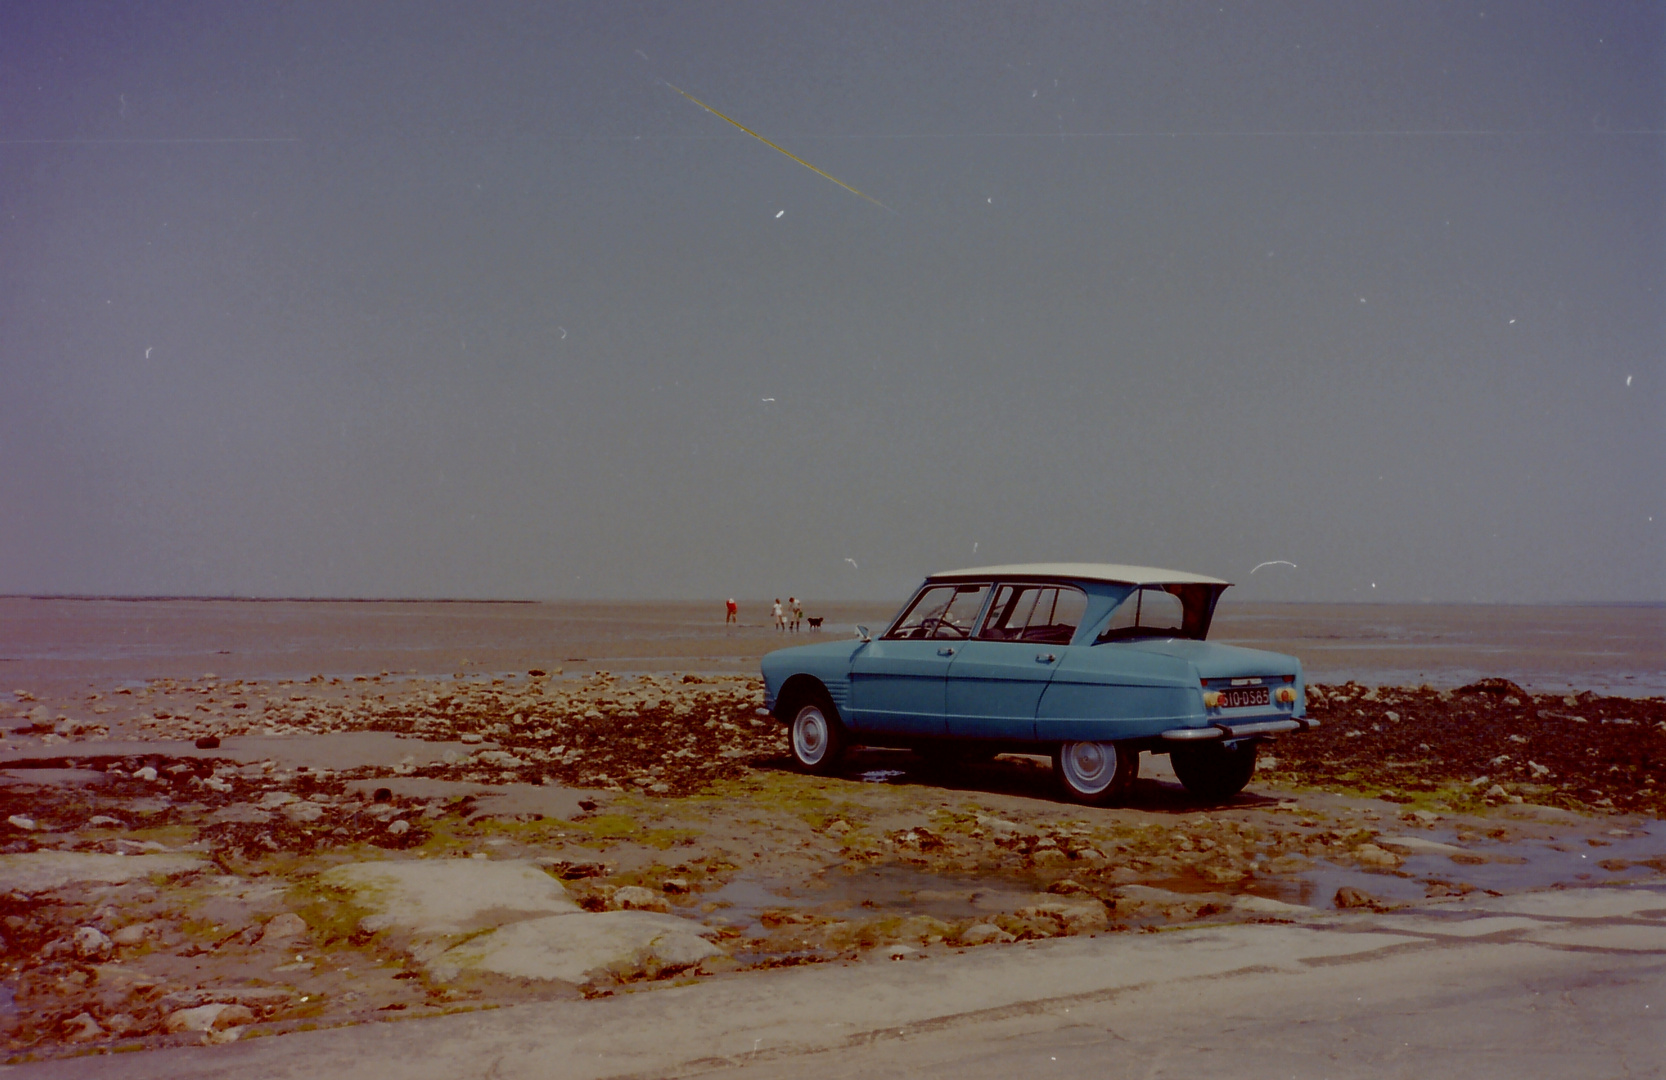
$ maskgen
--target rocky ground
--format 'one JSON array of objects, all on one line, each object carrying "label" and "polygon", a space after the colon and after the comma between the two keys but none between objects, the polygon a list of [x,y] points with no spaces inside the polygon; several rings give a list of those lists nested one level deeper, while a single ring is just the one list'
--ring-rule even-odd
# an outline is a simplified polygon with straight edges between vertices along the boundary
[{"label": "rocky ground", "polygon": [[0,719],[0,918],[0,1022],[12,1058],[230,1039],[555,996],[603,995],[762,967],[844,960],[873,961],[1064,934],[1150,931],[1197,920],[1277,920],[1303,904],[1390,908],[1407,889],[1427,898],[1477,891],[1530,840],[1594,862],[1581,879],[1636,880],[1666,873],[1666,852],[1648,847],[1666,752],[1666,701],[1533,695],[1493,680],[1455,691],[1313,686],[1309,709],[1325,726],[1269,747],[1252,788],[1228,807],[1199,807],[1173,784],[1143,779],[1125,808],[1088,811],[1054,800],[1044,763],[1016,755],[949,771],[900,753],[861,752],[842,778],[812,779],[787,771],[780,727],[756,715],[763,691],[754,678],[527,675],[427,680],[386,676],[262,683],[204,678],[50,693],[15,690]]}]

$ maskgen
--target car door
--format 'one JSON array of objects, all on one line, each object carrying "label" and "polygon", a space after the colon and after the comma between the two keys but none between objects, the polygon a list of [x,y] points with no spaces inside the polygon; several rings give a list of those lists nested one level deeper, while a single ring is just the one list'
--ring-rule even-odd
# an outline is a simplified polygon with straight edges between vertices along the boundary
[{"label": "car door", "polygon": [[970,637],[989,587],[988,583],[926,585],[887,634],[863,647],[851,660],[849,721],[853,730],[889,734],[938,737],[945,734],[946,677],[954,656]]},{"label": "car door", "polygon": [[947,730],[952,737],[1029,740],[1035,739],[1038,704],[1085,613],[1088,598],[1081,590],[1065,585],[1038,583],[1001,583],[974,637],[957,652],[949,669],[946,688]]}]

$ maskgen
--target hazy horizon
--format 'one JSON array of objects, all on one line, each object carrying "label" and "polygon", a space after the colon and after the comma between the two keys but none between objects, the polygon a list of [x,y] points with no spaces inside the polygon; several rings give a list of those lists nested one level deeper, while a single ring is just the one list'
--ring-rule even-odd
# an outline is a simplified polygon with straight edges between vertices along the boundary
[{"label": "hazy horizon", "polygon": [[[226,5],[166,0],[151,4],[15,2],[0,50],[0,594],[608,600],[769,594],[898,602],[925,574],[950,567],[1066,559],[1159,565],[1225,577],[1243,601],[1523,603],[1666,602],[1666,5],[1277,3],[1256,5],[738,3]],[[674,85],[889,208],[873,205],[690,103]]]}]

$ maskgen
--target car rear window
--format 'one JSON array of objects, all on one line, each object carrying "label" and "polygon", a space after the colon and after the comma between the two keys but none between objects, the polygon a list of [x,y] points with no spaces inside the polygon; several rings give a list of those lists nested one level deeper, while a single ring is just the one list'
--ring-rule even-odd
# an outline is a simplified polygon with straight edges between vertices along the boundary
[{"label": "car rear window", "polygon": [[1000,586],[978,635],[981,640],[1012,641],[1061,645],[1070,643],[1086,609],[1086,596],[1082,591],[1068,586],[1005,584]]},{"label": "car rear window", "polygon": [[1135,589],[1113,610],[1109,623],[1096,640],[1096,644],[1108,641],[1142,637],[1179,637],[1202,638],[1212,594],[1208,588],[1184,585],[1150,585]]}]

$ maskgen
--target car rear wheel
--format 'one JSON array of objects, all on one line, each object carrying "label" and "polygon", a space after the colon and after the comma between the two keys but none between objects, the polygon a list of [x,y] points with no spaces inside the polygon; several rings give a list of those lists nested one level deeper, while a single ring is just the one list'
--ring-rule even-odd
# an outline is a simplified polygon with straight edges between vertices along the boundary
[{"label": "car rear wheel", "polygon": [[1256,741],[1248,740],[1231,746],[1219,744],[1174,749],[1171,753],[1171,761],[1175,774],[1190,794],[1203,801],[1220,802],[1230,799],[1244,788],[1253,774],[1257,753]]},{"label": "car rear wheel", "polygon": [[1060,745],[1054,752],[1053,761],[1055,774],[1066,795],[1074,801],[1086,805],[1104,806],[1119,800],[1132,785],[1138,771],[1138,752],[1111,742],[1068,742]]},{"label": "car rear wheel", "polygon": [[837,765],[843,754],[845,746],[845,735],[832,703],[824,698],[813,698],[799,705],[790,726],[790,747],[795,766],[802,772],[821,775],[831,772]]}]

